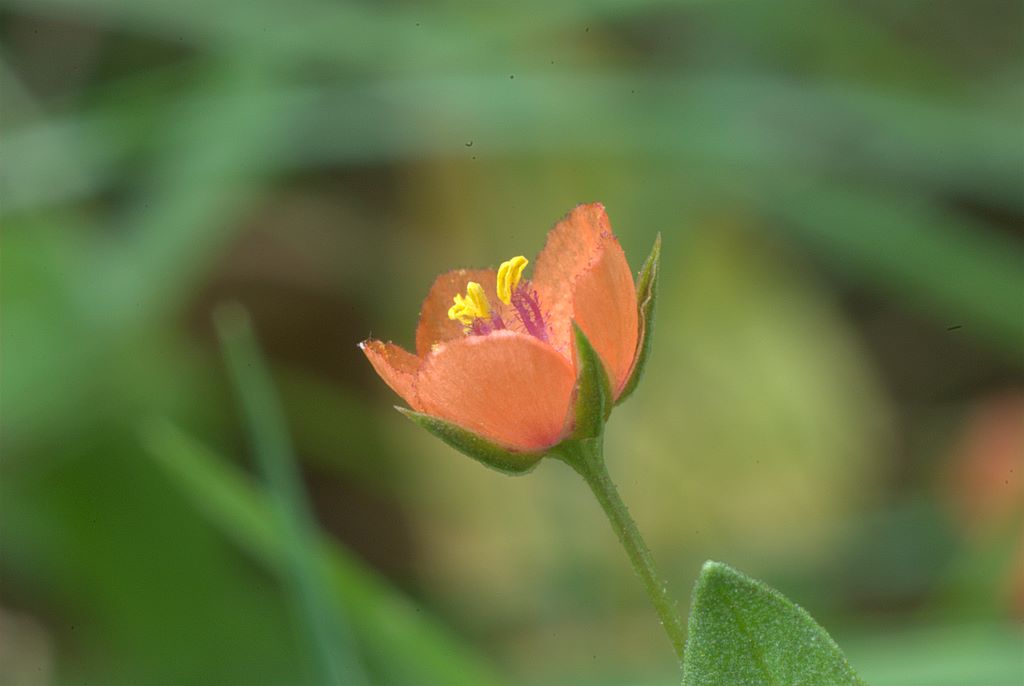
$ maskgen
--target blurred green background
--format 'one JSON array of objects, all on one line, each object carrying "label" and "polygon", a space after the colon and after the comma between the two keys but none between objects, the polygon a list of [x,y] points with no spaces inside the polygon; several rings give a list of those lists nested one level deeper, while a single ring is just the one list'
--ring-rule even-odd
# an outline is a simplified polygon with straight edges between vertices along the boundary
[{"label": "blurred green background", "polygon": [[[678,684],[672,653],[621,550],[581,481],[557,462],[516,480],[488,471],[433,440],[390,409],[396,401],[355,346],[370,335],[411,345],[419,303],[437,272],[537,253],[551,224],[578,202],[602,200],[635,269],[660,230],[665,240],[658,327],[647,379],[609,424],[608,463],[684,610],[701,561],[714,557],[776,585],[831,630],[863,677],[874,686],[1019,686],[1024,680],[1024,8],[1019,1],[836,0],[450,3],[230,0],[1,0],[0,13],[2,275],[0,525],[0,685],[147,685],[361,684]],[[235,393],[211,315],[226,300],[247,307],[272,375],[235,326]]]}]

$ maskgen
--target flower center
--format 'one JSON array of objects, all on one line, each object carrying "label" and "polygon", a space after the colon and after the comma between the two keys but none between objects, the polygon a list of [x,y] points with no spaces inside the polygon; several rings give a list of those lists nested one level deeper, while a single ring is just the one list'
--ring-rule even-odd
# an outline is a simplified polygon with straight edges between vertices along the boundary
[{"label": "flower center", "polygon": [[[522,280],[522,273],[529,262],[524,256],[516,256],[502,263],[497,272],[496,292],[501,302],[512,307],[517,318],[528,333],[545,342],[549,340],[547,329],[536,291],[529,288],[528,282]],[[456,294],[453,299],[454,305],[448,310],[448,317],[453,320],[458,320],[464,325],[466,334],[485,335],[495,330],[506,328],[501,316],[492,310],[482,287],[477,282],[468,282],[466,295]]]}]

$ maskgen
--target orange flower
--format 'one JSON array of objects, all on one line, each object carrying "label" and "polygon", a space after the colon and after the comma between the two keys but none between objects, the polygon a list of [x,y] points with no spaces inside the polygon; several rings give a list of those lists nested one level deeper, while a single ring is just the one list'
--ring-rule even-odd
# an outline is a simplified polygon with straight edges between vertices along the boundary
[{"label": "orange flower", "polygon": [[[415,355],[394,344],[371,339],[359,344],[380,377],[421,416],[434,421],[427,427],[467,453],[465,440],[475,441],[489,450],[503,452],[511,468],[531,466],[541,455],[572,435],[579,418],[573,407],[578,401],[581,369],[579,344],[574,337],[574,322],[595,351],[607,376],[607,389],[613,402],[624,398],[635,385],[646,352],[656,273],[658,243],[642,274],[639,298],[625,254],[613,234],[603,205],[597,203],[578,206],[551,230],[529,281],[522,275],[528,260],[520,256],[503,263],[498,270],[456,270],[437,277],[423,304],[417,329]],[[449,440],[458,432],[463,441]]]}]

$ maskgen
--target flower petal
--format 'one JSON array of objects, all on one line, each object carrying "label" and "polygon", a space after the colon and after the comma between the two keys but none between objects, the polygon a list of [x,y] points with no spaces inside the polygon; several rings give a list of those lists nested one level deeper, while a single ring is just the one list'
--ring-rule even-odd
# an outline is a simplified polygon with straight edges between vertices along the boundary
[{"label": "flower petal", "polygon": [[369,340],[358,344],[380,377],[400,396],[412,407],[417,407],[416,394],[416,376],[421,365],[421,359],[405,350],[399,346],[389,342],[385,343],[378,340]]},{"label": "flower petal", "polygon": [[573,285],[579,276],[585,272],[601,250],[604,235],[611,236],[610,224],[603,206],[599,202],[577,206],[548,233],[545,245],[537,258],[531,282],[537,292],[541,307],[547,318],[549,334],[552,345],[566,356],[571,358],[572,350],[571,323],[573,307]]},{"label": "flower petal", "polygon": [[468,281],[473,281],[481,284],[493,311],[503,314],[503,304],[497,299],[496,288],[497,272],[492,269],[459,269],[437,276],[422,305],[416,335],[416,348],[418,356],[425,357],[430,351],[432,346],[436,343],[464,337],[463,325],[458,321],[449,319],[447,314],[456,294],[465,294]]},{"label": "flower petal", "polygon": [[603,362],[608,375],[613,397],[617,399],[627,382],[635,360],[638,337],[638,310],[632,275],[621,246],[614,238],[607,242],[594,263],[576,281],[574,288],[573,318],[583,331]]},{"label": "flower petal", "polygon": [[533,281],[542,307],[548,317],[548,327],[552,345],[569,358],[574,354],[571,323],[576,320],[601,358],[609,376],[614,396],[618,396],[627,380],[636,352],[638,324],[636,294],[631,271],[622,249],[612,232],[607,213],[601,203],[579,205],[553,228],[542,251],[538,257]]},{"label": "flower petal", "polygon": [[417,383],[418,410],[451,422],[513,450],[538,451],[553,446],[564,438],[574,383],[574,372],[568,360],[549,346],[530,335],[509,331],[498,331],[485,336],[470,336],[450,341],[440,346],[425,359]]}]

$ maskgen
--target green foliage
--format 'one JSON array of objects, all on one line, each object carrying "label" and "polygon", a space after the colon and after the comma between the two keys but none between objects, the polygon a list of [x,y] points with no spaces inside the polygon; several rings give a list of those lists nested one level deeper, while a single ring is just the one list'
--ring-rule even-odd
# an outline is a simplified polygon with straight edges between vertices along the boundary
[{"label": "green foliage", "polygon": [[580,327],[573,321],[573,327],[576,365],[578,369],[573,409],[574,420],[573,439],[589,439],[598,437],[602,434],[605,423],[612,408],[612,398],[608,376],[599,357]]},{"label": "green foliage", "polygon": [[302,623],[308,649],[314,654],[321,683],[331,686],[366,684],[367,678],[341,612],[331,612],[326,601],[325,584],[314,559],[315,525],[294,460],[287,429],[263,356],[253,335],[248,314],[239,305],[225,305],[215,315],[223,351],[246,422],[251,447],[269,490],[275,519],[284,541],[284,575]]},{"label": "green foliage", "polygon": [[833,686],[864,686],[830,636],[802,609],[777,592],[723,564],[709,561],[704,566],[693,592],[684,665],[683,686]]},{"label": "green foliage", "polygon": [[498,445],[481,436],[442,419],[397,406],[396,410],[453,448],[488,467],[509,475],[522,475],[530,472],[545,453],[532,453],[512,451]]},{"label": "green foliage", "polygon": [[633,393],[642,378],[651,349],[654,326],[654,318],[661,254],[661,234],[658,233],[651,251],[640,272],[637,284],[637,294],[640,331],[638,341],[637,356],[629,378],[615,404],[621,403]]},{"label": "green foliage", "polygon": [[[349,618],[359,637],[359,643],[379,680],[386,684],[419,684],[439,686],[492,686],[501,683],[492,670],[419,607],[389,586],[385,581],[345,549],[319,534],[311,553],[330,600],[330,610]],[[272,569],[287,573],[290,542],[270,496],[257,488],[241,471],[172,425],[160,421],[147,426],[143,433],[144,444],[172,482],[229,540]]]}]

